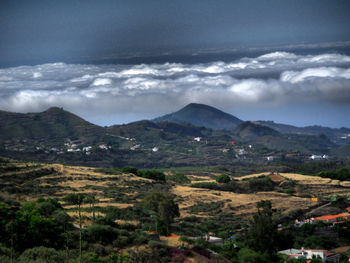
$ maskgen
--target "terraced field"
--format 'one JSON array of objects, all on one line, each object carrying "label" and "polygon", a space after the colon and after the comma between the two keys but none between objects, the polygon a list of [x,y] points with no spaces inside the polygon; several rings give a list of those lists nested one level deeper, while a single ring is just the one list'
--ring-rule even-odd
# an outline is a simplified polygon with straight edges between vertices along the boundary
[{"label": "terraced field", "polygon": [[[192,216],[200,218],[214,218],[218,217],[229,222],[237,220],[247,220],[251,214],[256,211],[256,203],[261,200],[271,200],[274,208],[282,214],[287,214],[299,208],[307,209],[318,205],[310,198],[315,196],[326,199],[334,195],[350,195],[350,182],[343,182],[312,176],[286,173],[276,174],[267,173],[247,175],[238,179],[245,180],[263,175],[268,176],[276,183],[282,184],[287,180],[292,180],[296,182],[296,190],[295,194],[272,191],[249,193],[242,193],[194,188],[188,183],[181,184],[171,181],[161,182],[139,177],[135,175],[117,172],[113,174],[107,174],[96,168],[77,166],[68,166],[56,164],[42,164],[14,162],[2,165],[0,176],[1,198],[11,198],[19,201],[32,200],[42,197],[47,197],[60,199],[70,193],[84,193],[95,197],[97,201],[94,206],[102,216],[106,208],[115,207],[126,211],[138,206],[147,193],[154,191],[163,191],[173,193],[180,208],[181,218]],[[197,175],[193,173],[187,175],[191,183],[202,182],[215,182],[215,177],[219,174],[211,173]],[[92,215],[90,203],[82,205],[87,224]],[[75,206],[69,205],[62,202],[63,206],[68,210],[70,215],[76,215]],[[120,217],[120,220],[137,220],[137,218]]]}]

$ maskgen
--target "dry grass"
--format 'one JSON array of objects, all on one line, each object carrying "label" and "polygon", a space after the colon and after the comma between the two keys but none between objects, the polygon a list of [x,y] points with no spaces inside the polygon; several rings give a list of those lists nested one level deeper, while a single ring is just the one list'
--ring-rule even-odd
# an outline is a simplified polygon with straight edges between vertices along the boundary
[{"label": "dry grass", "polygon": [[[93,168],[78,166],[66,166],[59,164],[52,165],[42,165],[46,168],[52,167],[58,172],[54,175],[44,176],[39,179],[42,187],[53,185],[61,186],[63,190],[58,190],[53,197],[62,197],[68,194],[77,192],[94,195],[98,201],[95,207],[104,207],[111,206],[123,209],[133,206],[132,202],[140,202],[140,199],[129,201],[129,203],[115,203],[113,198],[107,197],[103,189],[114,185],[119,188],[127,188],[130,181],[137,182],[140,187],[146,182],[152,182],[152,180],[138,177],[132,174],[121,174],[111,175],[98,172],[97,168]],[[188,186],[174,185],[170,191],[178,196],[180,211],[182,217],[193,215],[189,210],[190,207],[195,205],[200,202],[205,203],[222,202],[224,205],[221,210],[225,212],[241,216],[248,215],[256,211],[256,204],[261,200],[271,200],[274,208],[279,209],[287,213],[298,208],[307,208],[316,204],[309,198],[303,198],[276,192],[260,192],[252,194],[243,194],[213,190],[196,188],[192,188]],[[264,175],[269,176],[274,182],[282,182],[288,179],[294,180],[300,185],[307,189],[308,193],[314,196],[322,196],[327,197],[335,195],[346,195],[350,196],[350,182],[340,182],[337,180],[291,173],[272,174],[269,172],[254,174],[241,177],[236,179],[252,178]],[[211,176],[218,174],[213,174],[209,176],[201,176],[190,174],[186,176],[193,182],[216,182]],[[200,212],[194,215],[200,217],[207,217],[212,216],[209,212]],[[122,194],[126,197],[131,197],[138,193],[126,191]],[[69,205],[63,205],[67,209],[74,209],[75,206]],[[82,208],[88,208],[91,204],[83,204]],[[91,216],[91,212],[84,212],[88,217]],[[69,211],[72,215],[77,213],[74,211]],[[99,187],[98,190],[92,188],[91,186]],[[27,201],[32,198],[26,197]]]},{"label": "dry grass", "polygon": [[[78,211],[68,211],[67,214],[72,217],[77,217],[79,216]],[[81,214],[82,216],[91,218],[92,216],[92,212],[82,211],[81,210]],[[105,214],[101,212],[97,212],[95,213],[97,217],[100,216],[105,216]]]},{"label": "dry grass", "polygon": [[[123,208],[132,207],[133,205],[134,204],[118,203],[97,203],[93,206],[98,207],[106,207],[110,206],[114,207]],[[64,205],[65,210],[66,209],[69,209],[76,208],[76,205]],[[90,204],[83,204],[82,203],[81,208],[90,208]]]},{"label": "dry grass", "polygon": [[[185,217],[190,215],[187,209],[199,202],[209,203],[216,202],[225,202],[225,205],[223,209],[224,212],[233,212],[238,215],[254,213],[256,210],[256,203],[262,200],[271,200],[274,208],[285,210],[285,213],[300,207],[308,207],[315,204],[309,199],[292,196],[283,193],[271,192],[260,192],[253,194],[242,194],[204,189],[192,188],[188,186],[175,186],[172,192],[183,199],[179,205],[181,216]],[[201,212],[199,216],[205,216],[205,213]]]},{"label": "dry grass", "polygon": [[140,223],[140,221],[136,220],[115,220],[115,224],[116,223],[120,225],[125,225],[129,224],[131,225],[138,226]]}]

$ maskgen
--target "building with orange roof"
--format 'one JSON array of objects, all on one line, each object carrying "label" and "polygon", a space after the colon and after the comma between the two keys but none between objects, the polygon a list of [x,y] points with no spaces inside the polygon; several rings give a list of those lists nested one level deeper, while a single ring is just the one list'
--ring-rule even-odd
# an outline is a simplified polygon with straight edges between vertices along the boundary
[{"label": "building with orange roof", "polygon": [[341,220],[350,220],[350,213],[346,213],[348,212],[344,213],[343,213],[335,215],[326,215],[314,218],[315,221],[332,222],[335,222]]}]

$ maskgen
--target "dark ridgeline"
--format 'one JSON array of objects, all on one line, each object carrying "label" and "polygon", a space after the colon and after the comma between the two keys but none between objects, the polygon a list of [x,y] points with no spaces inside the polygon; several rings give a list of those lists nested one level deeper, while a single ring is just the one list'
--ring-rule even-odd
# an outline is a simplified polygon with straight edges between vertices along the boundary
[{"label": "dark ridgeline", "polygon": [[[281,151],[285,154],[297,151],[305,157],[312,154],[332,154],[336,156],[350,156],[349,140],[343,140],[339,142],[340,134],[350,134],[350,128],[335,129],[315,126],[301,128],[288,125],[262,121],[253,122],[249,121],[245,122],[229,114],[207,105],[191,103],[178,111],[155,119],[138,121],[124,125],[115,125],[108,127],[102,127],[90,123],[74,114],[60,108],[54,107],[39,113],[15,113],[0,111],[0,147],[3,156],[38,161],[68,162],[81,165],[103,166],[116,165],[132,165],[140,167],[153,167],[163,165],[183,166],[192,165],[225,165],[232,164],[232,160],[236,158],[233,150],[228,154],[223,154],[232,142],[239,144],[241,148],[247,148],[249,144],[254,144],[255,158],[263,156],[259,149],[264,147],[271,152]],[[81,153],[69,153],[67,144],[71,145],[75,144]],[[86,155],[82,147],[94,147],[91,155]]]}]

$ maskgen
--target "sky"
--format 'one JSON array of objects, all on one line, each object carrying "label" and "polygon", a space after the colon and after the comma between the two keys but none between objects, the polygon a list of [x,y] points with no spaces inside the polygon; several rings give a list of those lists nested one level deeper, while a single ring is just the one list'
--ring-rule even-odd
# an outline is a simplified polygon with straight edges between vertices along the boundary
[{"label": "sky", "polygon": [[100,125],[110,125],[151,118],[177,110],[191,102],[208,104],[230,113],[244,120],[270,120],[302,126],[315,124],[334,127],[350,126],[350,15],[350,1],[344,0],[193,0],[189,1],[147,0],[80,0],[61,1],[33,0],[1,0],[0,8],[0,110],[21,112],[41,111],[53,106],[60,106]]}]

